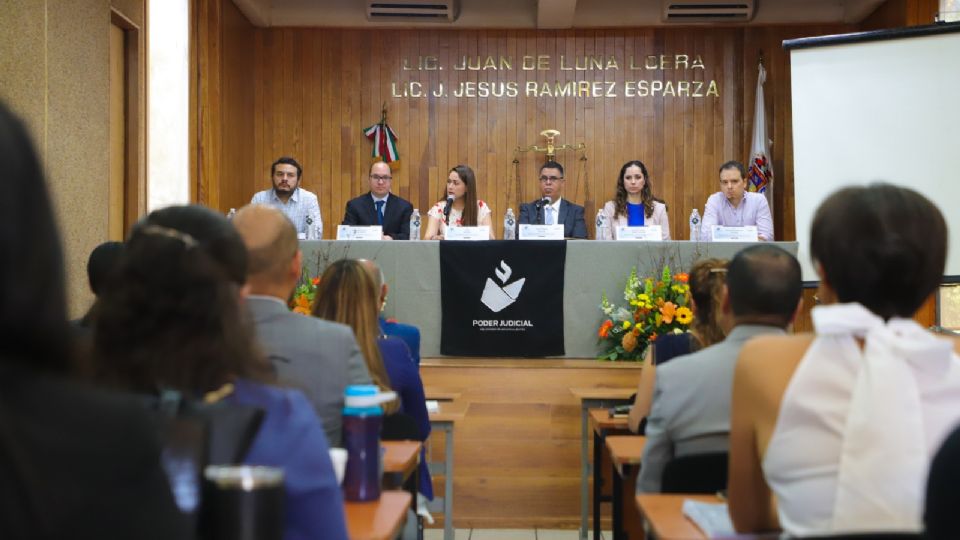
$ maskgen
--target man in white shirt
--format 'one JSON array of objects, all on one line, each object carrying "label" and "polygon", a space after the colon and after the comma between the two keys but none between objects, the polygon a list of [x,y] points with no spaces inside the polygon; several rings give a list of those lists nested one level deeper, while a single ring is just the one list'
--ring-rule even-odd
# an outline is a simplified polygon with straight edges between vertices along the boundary
[{"label": "man in white shirt", "polygon": [[564,237],[586,239],[587,233],[584,218],[584,210],[582,206],[567,201],[562,198],[564,183],[564,173],[562,165],[554,161],[548,161],[541,167],[539,179],[542,198],[536,201],[520,205],[518,224],[545,224],[549,225],[560,224],[564,226]]},{"label": "man in white shirt", "polygon": [[251,204],[263,204],[275,207],[281,210],[296,227],[298,239],[318,240],[322,238],[322,222],[318,200],[316,195],[299,187],[302,174],[302,168],[296,160],[290,157],[281,157],[271,165],[271,175],[273,188],[256,193],[251,200]]}]

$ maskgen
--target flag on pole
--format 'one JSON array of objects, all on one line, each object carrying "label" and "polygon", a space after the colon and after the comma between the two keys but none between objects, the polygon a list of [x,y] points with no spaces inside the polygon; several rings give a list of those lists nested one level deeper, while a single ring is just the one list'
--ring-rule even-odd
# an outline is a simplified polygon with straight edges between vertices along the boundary
[{"label": "flag on pole", "polygon": [[761,60],[759,67],[758,80],[757,84],[751,154],[748,173],[748,191],[764,193],[772,209],[772,190],[773,174],[772,165],[770,161],[769,142],[766,129],[765,108],[765,103],[763,85],[766,78],[766,73]]},{"label": "flag on pole", "polygon": [[384,104],[380,122],[369,127],[364,130],[365,136],[374,142],[372,154],[373,157],[380,157],[384,162],[389,163],[399,159],[396,143],[398,138],[395,133],[386,122],[386,107]]}]

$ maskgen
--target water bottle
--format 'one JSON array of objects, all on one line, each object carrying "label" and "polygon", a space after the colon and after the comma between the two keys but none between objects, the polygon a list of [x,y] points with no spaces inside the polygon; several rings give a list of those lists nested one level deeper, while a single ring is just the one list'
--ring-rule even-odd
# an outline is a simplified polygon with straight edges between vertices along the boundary
[{"label": "water bottle", "polygon": [[229,212],[225,215],[227,220],[232,220],[234,216],[235,216],[237,212],[235,208],[230,208]]},{"label": "water bottle", "polygon": [[418,209],[414,208],[412,215],[411,213],[409,232],[409,239],[416,241],[421,239],[420,233],[421,225],[421,217]]},{"label": "water bottle", "polygon": [[345,407],[343,411],[343,442],[348,455],[343,487],[345,499],[349,501],[370,501],[379,499],[381,480],[380,435],[382,421],[382,410],[380,404],[395,398],[395,392],[380,393],[375,385],[352,385],[345,388]]},{"label": "water bottle", "polygon": [[609,232],[609,226],[606,214],[604,213],[602,209],[599,209],[597,213],[596,224],[596,238],[599,240],[607,240],[611,239]]},{"label": "water bottle", "polygon": [[691,214],[689,219],[690,233],[690,241],[700,241],[701,219],[697,208],[694,208]]},{"label": "water bottle", "polygon": [[508,208],[504,218],[504,225],[503,240],[512,240],[516,238],[516,221],[514,213],[512,208]]}]

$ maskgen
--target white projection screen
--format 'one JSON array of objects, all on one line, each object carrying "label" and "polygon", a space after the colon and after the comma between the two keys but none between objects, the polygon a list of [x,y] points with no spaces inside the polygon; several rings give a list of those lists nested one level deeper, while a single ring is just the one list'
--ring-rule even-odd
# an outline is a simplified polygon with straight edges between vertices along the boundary
[{"label": "white projection screen", "polygon": [[935,202],[946,218],[950,233],[945,281],[960,281],[960,211],[957,207],[960,202],[960,24],[787,41],[791,57],[796,229],[804,281],[818,280],[809,256],[809,233],[814,212],[826,196],[843,186],[882,180],[914,188]]}]

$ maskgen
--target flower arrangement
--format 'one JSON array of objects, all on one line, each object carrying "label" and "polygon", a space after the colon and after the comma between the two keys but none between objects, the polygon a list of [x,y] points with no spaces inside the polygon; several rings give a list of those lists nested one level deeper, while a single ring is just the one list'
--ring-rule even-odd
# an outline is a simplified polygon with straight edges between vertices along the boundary
[{"label": "flower arrangement", "polygon": [[604,292],[600,308],[605,316],[598,330],[598,342],[604,347],[597,359],[615,361],[641,361],[648,346],[662,334],[687,332],[694,315],[688,306],[689,300],[688,274],[682,273],[672,275],[669,267],[665,266],[659,279],[650,278],[640,279],[634,267],[630,273],[624,291],[624,299],[629,307],[619,307],[610,303]]},{"label": "flower arrangement", "polygon": [[305,268],[301,275],[300,282],[294,291],[288,304],[290,308],[293,312],[305,315],[311,315],[311,310],[316,294],[317,288],[320,282],[320,276],[309,278]]}]

